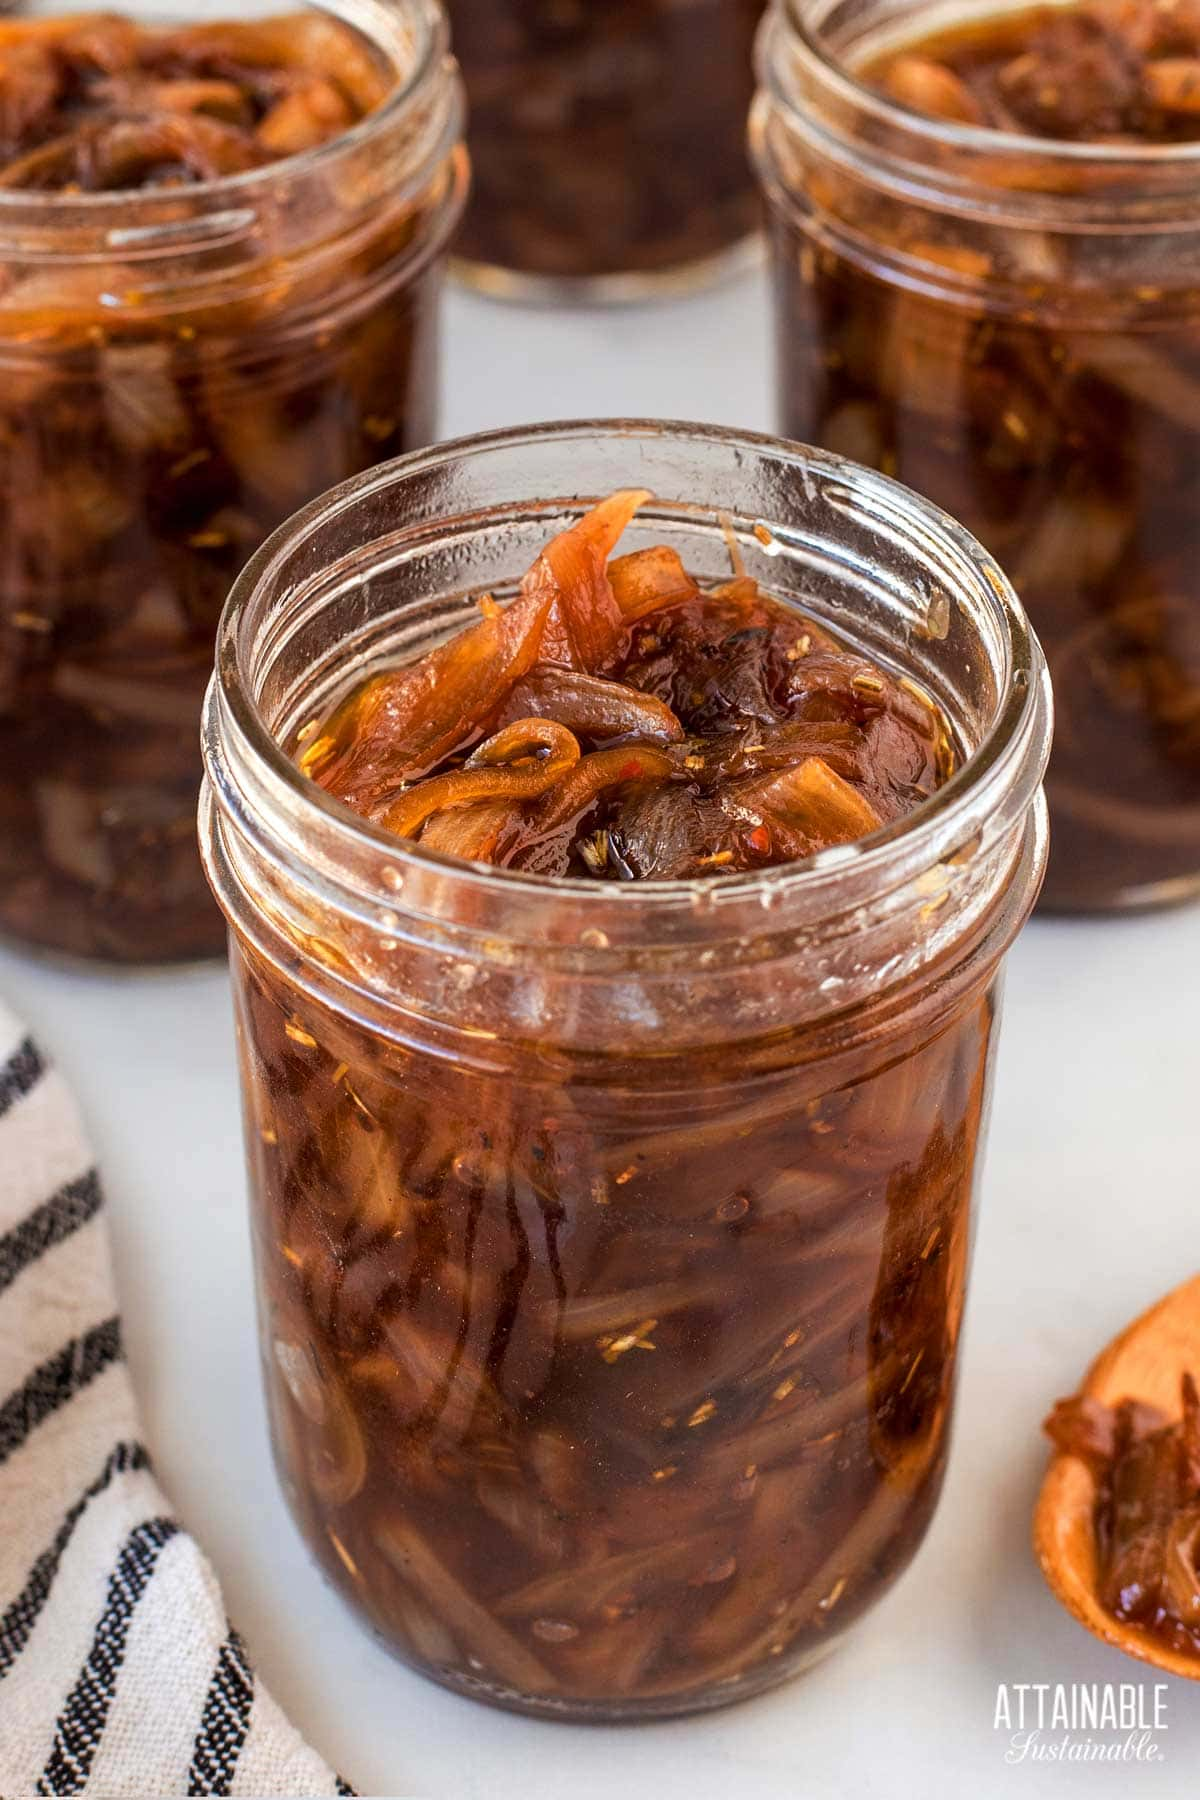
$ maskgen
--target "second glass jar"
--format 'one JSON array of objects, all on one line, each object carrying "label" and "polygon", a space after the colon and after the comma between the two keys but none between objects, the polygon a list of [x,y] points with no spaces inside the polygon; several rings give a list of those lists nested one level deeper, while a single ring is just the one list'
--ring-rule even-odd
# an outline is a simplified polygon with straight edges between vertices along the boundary
[{"label": "second glass jar", "polygon": [[[330,1579],[410,1663],[454,1688],[543,1715],[603,1718],[696,1711],[772,1687],[839,1639],[908,1563],[930,1522],[944,1468],[1003,956],[1034,900],[1046,856],[1040,784],[1050,729],[1044,662],[1001,575],[964,533],[893,483],[815,452],[702,428],[628,424],[552,428],[449,445],[352,484],[288,524],[241,576],[227,611],[207,714],[202,846],[231,927],[265,1374],[277,1462],[299,1526]],[[634,475],[659,496],[641,511],[624,546],[673,545],[699,580],[727,579],[732,549],[772,595],[795,602],[935,697],[969,761],[932,800],[895,826],[797,865],[697,881],[601,883],[498,872],[400,840],[347,811],[300,773],[286,751],[367,668],[406,660],[474,614],[474,593],[506,595],[552,533]]]},{"label": "second glass jar", "polygon": [[783,429],[889,471],[963,520],[1005,567],[1044,642],[1056,691],[1056,741],[1047,783],[1054,838],[1043,901],[1059,911],[1103,911],[1168,903],[1200,893],[1200,144],[1073,143],[1019,137],[919,116],[871,89],[854,71],[933,30],[994,16],[994,4],[936,8],[922,0],[778,0],[762,30],[752,142],[769,205],[776,299],[779,414]]},{"label": "second glass jar", "polygon": [[[219,953],[225,936],[195,853],[194,812],[200,777],[198,718],[218,618],[232,579],[254,547],[292,511],[333,483],[433,436],[441,254],[463,202],[466,174],[458,83],[437,0],[350,0],[338,13],[363,36],[395,90],[355,128],[311,151],[213,182],[85,193],[0,189],[0,931],[41,947],[122,963],[166,962]],[[223,19],[222,0],[193,7],[196,21]]]}]

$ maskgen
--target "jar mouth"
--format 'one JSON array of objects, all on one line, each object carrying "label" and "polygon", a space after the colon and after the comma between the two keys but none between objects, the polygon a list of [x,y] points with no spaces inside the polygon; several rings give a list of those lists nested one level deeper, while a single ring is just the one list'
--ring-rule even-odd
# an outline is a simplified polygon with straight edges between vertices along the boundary
[{"label": "jar mouth", "polygon": [[[357,867],[359,898],[392,906],[401,883],[408,903],[429,877],[479,897],[521,896],[568,908],[605,933],[630,941],[632,921],[656,914],[673,937],[695,917],[756,908],[815,918],[886,892],[955,854],[982,832],[1006,832],[1028,811],[1040,786],[1049,744],[1051,696],[1042,650],[1005,575],[966,529],[900,483],[825,451],[759,434],[683,422],[617,420],[556,423],[467,437],[407,455],[340,485],[295,514],[252,557],[234,584],[218,630],[216,669],[206,703],[204,741],[209,780],[220,810],[234,814],[238,829],[264,842],[262,812],[298,811],[322,838],[322,854],[309,860],[302,830],[282,858],[309,886],[330,880],[330,868]],[[272,634],[265,620],[251,616],[258,595],[283,581],[289,603],[302,610],[305,596],[283,569],[320,570],[319,533],[365,499],[424,475],[448,475],[466,459],[539,447],[558,466],[570,470],[572,444],[611,445],[615,487],[642,470],[637,450],[649,440],[685,451],[690,446],[771,464],[788,518],[722,519],[717,510],[658,495],[674,516],[690,511],[706,529],[730,531],[751,546],[753,525],[763,526],[781,553],[803,560],[819,553],[796,498],[818,492],[847,518],[866,519],[881,542],[914,545],[949,589],[978,609],[995,669],[996,708],[979,740],[947,783],[908,815],[861,840],[766,870],[714,874],[699,881],[657,879],[615,884],[476,865],[397,837],[346,808],[305,776],[283,748],[259,707],[254,654]],[[879,578],[879,569],[856,553],[846,564],[866,585]],[[570,509],[581,513],[599,494],[571,495]],[[477,509],[463,515],[468,525],[485,523]],[[269,853],[280,859],[279,839],[272,834]],[[413,531],[442,522],[426,517]],[[247,805],[246,774],[255,799]]]},{"label": "jar mouth", "polygon": [[[263,186],[293,173],[316,173],[382,135],[404,115],[449,56],[449,26],[439,0],[320,0],[319,6],[307,2],[308,10],[332,13],[367,37],[374,48],[383,51],[400,78],[379,106],[349,128],[313,148],[282,157],[266,165],[180,187],[121,189],[84,193],[0,188],[0,231],[8,218],[23,219],[34,209],[43,221],[103,230],[107,223],[112,238],[132,236],[119,230],[128,223],[130,205],[224,206],[232,223]],[[444,133],[449,144],[458,134],[457,112]]]},{"label": "jar mouth", "polygon": [[[800,55],[809,70],[842,102],[879,128],[939,151],[957,148],[970,157],[1013,158],[1066,174],[1084,167],[1145,177],[1155,170],[1200,175],[1200,138],[1191,143],[1160,145],[1070,141],[934,118],[915,111],[859,79],[843,61],[836,46],[823,33],[838,0],[777,0],[764,21],[758,55],[759,79],[776,100],[796,111],[795,98],[783,91],[767,51],[773,26],[781,19],[790,33],[788,49]],[[989,17],[1025,10],[1026,0],[1008,0],[1008,4],[971,9],[929,7],[939,25],[951,24],[963,16]],[[1047,5],[1070,9],[1076,0],[1047,0]]]}]

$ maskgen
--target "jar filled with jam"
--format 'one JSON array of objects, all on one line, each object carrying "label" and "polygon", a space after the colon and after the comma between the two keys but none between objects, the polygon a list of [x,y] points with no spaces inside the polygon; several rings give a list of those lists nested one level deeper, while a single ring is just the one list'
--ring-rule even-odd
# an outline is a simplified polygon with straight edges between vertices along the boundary
[{"label": "jar filled with jam", "polygon": [[777,1684],[839,1640],[909,1563],[942,1484],[1004,954],[1032,905],[1044,870],[1049,691],[1041,653],[1002,574],[963,530],[893,482],[828,454],[708,428],[619,422],[496,434],[402,459],[311,506],[256,555],[233,589],[207,706],[200,842],[231,932],[263,1354],[277,1464],[298,1525],[327,1576],[407,1663],[458,1691],[549,1717],[629,1718],[713,1708]]},{"label": "jar filled with jam", "polygon": [[763,29],[752,142],[769,203],[777,307],[779,408],[784,429],[889,471],[963,520],[1005,568],[1043,640],[1055,685],[1056,737],[1047,785],[1054,839],[1043,900],[1055,910],[1098,912],[1171,903],[1200,893],[1200,12],[1160,0],[1077,0],[1035,8],[845,0],[779,0]]},{"label": "jar filled with jam", "polygon": [[220,10],[165,26],[122,12],[0,21],[0,931],[37,946],[123,963],[171,961],[218,953],[225,931],[202,874],[194,837],[200,707],[221,606],[245,558],[292,511],[332,484],[433,435],[438,291],[443,245],[461,207],[465,178],[459,90],[435,0],[351,0],[338,14],[319,9],[246,20]]},{"label": "jar filled with jam", "polygon": [[522,0],[448,0],[451,25],[468,92],[473,188],[456,248],[463,276],[484,291],[503,296],[625,300],[692,287],[749,259],[759,204],[745,145],[745,120],[753,89],[752,48],[764,0]]}]

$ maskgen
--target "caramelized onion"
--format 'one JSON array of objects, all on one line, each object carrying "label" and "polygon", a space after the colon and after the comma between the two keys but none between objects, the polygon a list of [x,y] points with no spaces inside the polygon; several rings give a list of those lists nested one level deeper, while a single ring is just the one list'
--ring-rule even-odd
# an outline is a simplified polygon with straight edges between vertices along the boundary
[{"label": "caramelized onion", "polygon": [[605,663],[620,638],[623,620],[607,576],[606,565],[612,550],[640,506],[651,497],[647,490],[621,490],[603,500],[573,526],[552,539],[523,580],[522,591],[527,595],[549,595],[552,601],[543,636],[542,653],[547,661],[594,672]]},{"label": "caramelized onion", "polygon": [[386,94],[387,77],[356,33],[334,19],[309,14],[261,21],[230,21],[157,32],[120,17],[14,21],[0,38],[0,187],[119,191],[178,181],[206,181],[244,171],[329,141],[376,107]]},{"label": "caramelized onion", "polygon": [[639,692],[625,684],[575,671],[548,666],[534,671],[514,688],[504,714],[513,718],[534,716],[553,718],[577,734],[597,739],[636,736],[667,742],[679,741],[684,731],[672,709],[656,697]]},{"label": "caramelized onion", "polygon": [[429,819],[421,832],[420,842],[423,846],[470,861],[492,862],[497,847],[507,831],[519,822],[520,814],[517,804],[500,801],[482,801],[473,805],[446,810]]},{"label": "caramelized onion", "polygon": [[1192,1374],[1186,1371],[1181,1376],[1182,1418],[1173,1423],[1157,1407],[1129,1397],[1112,1407],[1085,1393],[1057,1403],[1044,1427],[1061,1453],[1085,1460],[1095,1480],[1094,1525],[1096,1537],[1098,1600],[1112,1617],[1147,1630],[1172,1649],[1200,1657],[1200,1573],[1195,1556],[1200,1539],[1200,1400]]},{"label": "caramelized onion", "polygon": [[393,783],[416,778],[458,748],[491,720],[510,687],[535,664],[553,595],[531,594],[506,608],[487,613],[477,624],[440,646],[418,663],[378,677],[350,696],[301,758],[301,767],[353,807],[384,778]]},{"label": "caramelized onion", "polygon": [[539,833],[552,830],[581,814],[609,788],[639,781],[664,780],[674,772],[676,764],[664,751],[648,745],[637,745],[594,752],[581,758],[568,776],[546,797],[534,818],[534,830]]},{"label": "caramelized onion", "polygon": [[730,798],[731,809],[753,812],[776,831],[789,835],[797,833],[806,843],[831,845],[851,842],[878,829],[882,821],[868,801],[851,784],[840,777],[818,756],[809,756],[794,767],[738,790]]},{"label": "caramelized onion", "polygon": [[520,801],[534,799],[548,792],[579,760],[581,750],[575,736],[552,720],[527,719],[511,724],[477,750],[466,767],[425,780],[404,791],[385,811],[380,822],[397,836],[413,836],[433,814],[483,801]]},{"label": "caramelized onion", "polygon": [[611,560],[608,567],[608,578],[617,605],[626,624],[631,624],[649,614],[694,598],[698,591],[696,582],[684,569],[677,552],[667,546],[656,546]]},{"label": "caramelized onion", "polygon": [[[349,697],[299,758],[323,787],[401,836],[417,836],[431,848],[550,878],[687,879],[798,858],[868,833],[913,809],[953,767],[953,751],[934,705],[794,609],[774,602],[747,573],[702,593],[667,547],[604,562],[645,493],[623,489],[546,545],[507,610],[486,601],[483,620],[412,665],[373,679]],[[661,609],[650,625],[632,623],[651,603]]]}]

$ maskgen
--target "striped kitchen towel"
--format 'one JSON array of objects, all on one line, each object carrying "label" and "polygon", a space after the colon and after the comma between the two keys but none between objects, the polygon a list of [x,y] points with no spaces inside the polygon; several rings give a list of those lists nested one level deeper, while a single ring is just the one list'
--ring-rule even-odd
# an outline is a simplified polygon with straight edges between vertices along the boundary
[{"label": "striped kitchen towel", "polygon": [[0,1797],[71,1794],[118,1796],[214,1795],[301,1796],[352,1793],[303,1742],[254,1675],[240,1637],[227,1621],[215,1576],[201,1551],[176,1520],[151,1474],[121,1348],[100,1186],[71,1096],[16,1022],[0,1008]]}]

